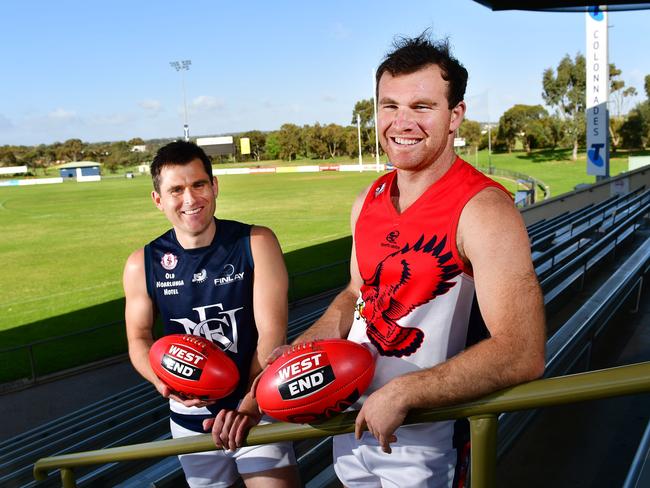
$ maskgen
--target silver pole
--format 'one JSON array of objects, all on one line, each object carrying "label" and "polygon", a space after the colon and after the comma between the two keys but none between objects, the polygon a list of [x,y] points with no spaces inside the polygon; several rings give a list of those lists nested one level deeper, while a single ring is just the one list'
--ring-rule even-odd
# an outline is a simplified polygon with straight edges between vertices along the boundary
[{"label": "silver pole", "polygon": [[373,98],[374,114],[375,136],[376,160],[376,171],[378,172],[380,171],[379,152],[378,131],[377,118],[377,114],[376,85],[376,78],[373,70],[372,74],[373,84]]},{"label": "silver pole", "polygon": [[360,116],[357,112],[356,117],[357,125],[358,139],[359,161],[359,171],[361,172],[363,171],[362,152],[361,142],[360,123]]}]

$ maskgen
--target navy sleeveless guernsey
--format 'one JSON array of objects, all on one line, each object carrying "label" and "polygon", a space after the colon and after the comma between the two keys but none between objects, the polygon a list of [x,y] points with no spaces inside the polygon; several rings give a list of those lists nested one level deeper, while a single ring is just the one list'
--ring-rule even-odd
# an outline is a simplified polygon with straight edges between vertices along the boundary
[{"label": "navy sleeveless guernsey", "polygon": [[206,408],[187,407],[170,399],[171,419],[180,425],[196,432],[204,432],[201,425],[203,419],[215,416],[222,408],[235,409],[247,390],[251,362],[257,346],[258,335],[253,312],[253,271],[254,267],[250,246],[250,236],[251,226],[235,221],[215,219],[216,233],[210,246],[193,249],[184,249],[177,240],[174,229],[170,230],[145,246],[145,269],[148,293],[164,324],[164,334],[191,334],[207,338],[219,346],[237,365],[240,375],[239,385],[231,395]]}]

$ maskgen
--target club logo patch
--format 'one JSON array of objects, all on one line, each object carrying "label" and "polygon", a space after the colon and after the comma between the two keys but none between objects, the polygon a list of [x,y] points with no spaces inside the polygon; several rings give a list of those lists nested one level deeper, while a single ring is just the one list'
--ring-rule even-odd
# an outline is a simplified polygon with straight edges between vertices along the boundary
[{"label": "club logo patch", "polygon": [[164,269],[168,270],[172,270],[176,267],[178,263],[178,259],[177,256],[172,253],[165,253],[162,258],[161,260],[161,264]]},{"label": "club logo patch", "polygon": [[202,354],[195,350],[179,345],[172,344],[163,356],[161,360],[161,366],[171,374],[180,378],[189,380],[198,381],[202,373],[206,357]]},{"label": "club logo patch", "polygon": [[311,352],[306,354],[293,358],[282,366],[277,373],[277,378],[278,390],[281,396],[285,400],[290,400],[307,397],[324,388],[335,380],[335,376],[327,355],[322,352]]},{"label": "club logo patch", "polygon": [[193,276],[192,283],[202,283],[206,281],[207,277],[207,273],[206,269],[202,269],[199,273],[194,273]]},{"label": "club logo patch", "polygon": [[374,197],[376,198],[384,191],[386,184],[387,183],[382,183],[380,186],[375,189],[375,192]]},{"label": "club logo patch", "polygon": [[396,230],[388,233],[386,237],[386,241],[387,241],[390,243],[394,244],[398,238],[400,234],[400,232]]}]

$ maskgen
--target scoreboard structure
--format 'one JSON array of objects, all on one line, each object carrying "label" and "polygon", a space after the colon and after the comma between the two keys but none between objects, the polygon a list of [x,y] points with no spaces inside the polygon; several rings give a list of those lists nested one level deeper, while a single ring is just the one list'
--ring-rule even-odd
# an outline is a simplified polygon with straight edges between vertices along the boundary
[{"label": "scoreboard structure", "polygon": [[220,137],[205,137],[196,139],[196,144],[204,150],[208,156],[213,156],[232,155],[236,154],[236,147],[232,136],[222,136]]}]

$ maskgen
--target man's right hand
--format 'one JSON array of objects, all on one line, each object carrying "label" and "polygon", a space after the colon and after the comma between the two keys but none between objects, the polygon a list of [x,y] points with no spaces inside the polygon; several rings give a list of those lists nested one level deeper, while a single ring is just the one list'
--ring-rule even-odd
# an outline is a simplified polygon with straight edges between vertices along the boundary
[{"label": "man's right hand", "polygon": [[252,399],[256,399],[256,389],[260,379],[266,368],[272,363],[276,360],[285,352],[291,349],[292,345],[282,345],[275,348],[271,353],[265,360],[265,363],[261,372],[254,379],[250,389]]},{"label": "man's right hand", "polygon": [[204,407],[216,403],[216,401],[208,401],[195,398],[188,398],[179,393],[174,391],[161,381],[156,381],[155,386],[159,393],[165,398],[170,398],[182,404],[187,407]]}]

